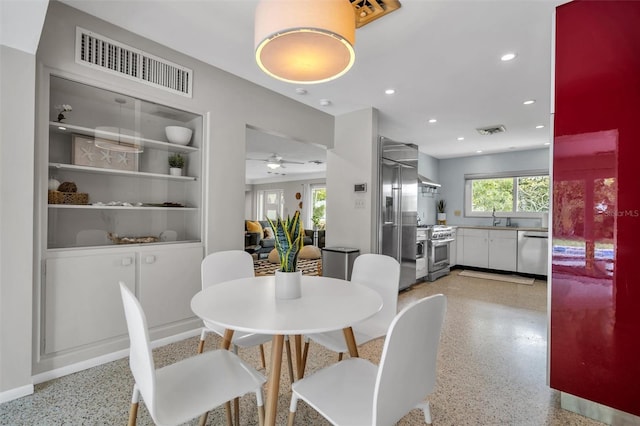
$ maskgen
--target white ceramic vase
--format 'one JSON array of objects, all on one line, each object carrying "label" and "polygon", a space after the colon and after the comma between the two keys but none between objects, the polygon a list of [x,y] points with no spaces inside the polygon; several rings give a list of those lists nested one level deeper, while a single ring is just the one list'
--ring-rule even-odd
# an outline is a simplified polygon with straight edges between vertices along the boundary
[{"label": "white ceramic vase", "polygon": [[182,176],[182,168],[178,168],[170,167],[169,170],[170,175],[175,176]]},{"label": "white ceramic vase", "polygon": [[437,213],[437,217],[438,223],[442,224],[446,223],[446,213]]},{"label": "white ceramic vase", "polygon": [[302,273],[301,271],[291,272],[283,272],[279,270],[276,270],[275,275],[275,295],[277,299],[295,299],[301,297],[301,283]]}]

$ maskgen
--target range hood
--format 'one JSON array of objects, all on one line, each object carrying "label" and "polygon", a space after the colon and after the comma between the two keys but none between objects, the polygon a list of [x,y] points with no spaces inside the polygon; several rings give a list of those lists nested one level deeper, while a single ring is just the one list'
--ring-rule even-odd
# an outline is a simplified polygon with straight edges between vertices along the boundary
[{"label": "range hood", "polygon": [[422,175],[418,174],[418,184],[421,186],[430,188],[434,188],[436,189],[441,187],[441,185]]}]

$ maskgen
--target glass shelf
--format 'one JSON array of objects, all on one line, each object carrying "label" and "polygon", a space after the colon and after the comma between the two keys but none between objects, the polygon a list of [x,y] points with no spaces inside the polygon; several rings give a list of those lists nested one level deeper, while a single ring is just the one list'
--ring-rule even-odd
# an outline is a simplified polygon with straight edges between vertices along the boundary
[{"label": "glass shelf", "polygon": [[105,174],[123,176],[127,176],[144,177],[164,179],[183,181],[192,181],[196,180],[196,177],[186,176],[178,176],[166,174],[130,171],[111,169],[106,169],[97,167],[73,165],[61,163],[49,163],[50,168],[70,171],[83,172],[95,174]]},{"label": "glass shelf", "polygon": [[115,133],[109,132],[62,122],[49,121],[50,132],[62,134],[78,134],[93,137],[102,137],[110,139],[115,139],[120,138],[125,143],[136,143],[142,145],[143,148],[148,148],[164,150],[171,152],[186,153],[200,151],[195,147],[181,145],[163,141],[145,138],[136,138],[126,135],[119,135]]},{"label": "glass shelf", "polygon": [[146,210],[163,211],[161,210],[170,211],[197,211],[200,209],[193,207],[168,207],[144,206],[114,206],[104,205],[82,204],[48,204],[48,208],[61,209],[85,209],[108,210]]}]

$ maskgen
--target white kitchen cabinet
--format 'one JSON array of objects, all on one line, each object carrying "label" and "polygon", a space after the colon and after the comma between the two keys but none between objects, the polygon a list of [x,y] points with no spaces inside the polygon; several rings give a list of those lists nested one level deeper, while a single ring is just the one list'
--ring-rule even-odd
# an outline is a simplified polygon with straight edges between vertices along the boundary
[{"label": "white kitchen cabinet", "polygon": [[488,267],[492,269],[515,272],[517,268],[517,231],[513,230],[489,230],[488,233],[489,240],[488,241]]},{"label": "white kitchen cabinet", "polygon": [[456,230],[456,264],[463,265],[465,264],[464,259],[464,228],[459,228],[459,226]]},{"label": "white kitchen cabinet", "polygon": [[203,257],[202,247],[198,244],[189,245],[177,244],[173,246],[135,247],[106,253],[102,250],[74,251],[58,252],[46,260],[44,302],[44,354],[53,354],[99,344],[118,337],[126,339],[127,331],[118,283],[122,281],[137,295],[147,316],[147,323],[151,329],[195,317],[190,308],[190,299],[201,289],[200,272],[200,263]]},{"label": "white kitchen cabinet", "polygon": [[450,244],[450,267],[456,266],[457,262],[457,241],[456,230],[457,229],[453,228],[453,234],[452,236],[453,240]]},{"label": "white kitchen cabinet", "polygon": [[488,230],[468,228],[464,230],[463,256],[464,260],[464,265],[469,266],[483,268],[488,268],[489,263],[488,262],[489,257],[488,248]]}]

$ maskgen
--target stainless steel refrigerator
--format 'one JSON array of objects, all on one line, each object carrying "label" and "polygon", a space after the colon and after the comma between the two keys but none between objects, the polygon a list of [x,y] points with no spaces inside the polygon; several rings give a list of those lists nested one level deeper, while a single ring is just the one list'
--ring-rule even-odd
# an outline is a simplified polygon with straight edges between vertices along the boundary
[{"label": "stainless steel refrigerator", "polygon": [[416,244],[418,176],[417,172],[418,152],[417,146],[393,141],[386,138],[380,138],[379,142],[380,164],[380,175],[379,246],[379,252],[392,257],[399,261],[401,268],[399,291],[405,289],[416,282]]}]

